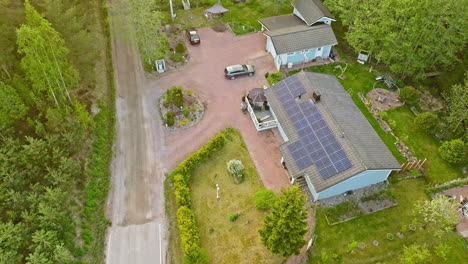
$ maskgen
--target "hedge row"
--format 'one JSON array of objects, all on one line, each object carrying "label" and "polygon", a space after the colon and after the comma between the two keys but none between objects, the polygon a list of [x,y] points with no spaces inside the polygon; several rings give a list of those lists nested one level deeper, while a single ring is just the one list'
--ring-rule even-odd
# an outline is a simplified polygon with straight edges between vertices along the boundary
[{"label": "hedge row", "polygon": [[174,184],[174,193],[177,206],[179,207],[177,211],[177,220],[180,233],[180,238],[184,255],[187,262],[194,263],[208,263],[206,255],[200,246],[199,232],[196,224],[195,217],[192,210],[190,209],[191,205],[190,190],[188,183],[190,179],[192,170],[194,169],[204,162],[208,160],[211,156],[225,145],[226,139],[234,130],[231,128],[226,128],[211,139],[200,149],[191,155],[178,165],[169,175]]},{"label": "hedge row", "polygon": [[444,191],[450,189],[463,186],[468,185],[468,178],[465,178],[461,179],[456,179],[442,184],[429,187],[425,189],[426,194],[429,195]]},{"label": "hedge row", "polygon": [[225,129],[207,142],[203,147],[196,152],[191,155],[183,161],[171,172],[170,176],[172,177],[178,174],[184,175],[185,182],[189,182],[191,171],[210,158],[212,154],[216,152],[221,149],[224,145],[226,140],[225,135],[229,130]]}]

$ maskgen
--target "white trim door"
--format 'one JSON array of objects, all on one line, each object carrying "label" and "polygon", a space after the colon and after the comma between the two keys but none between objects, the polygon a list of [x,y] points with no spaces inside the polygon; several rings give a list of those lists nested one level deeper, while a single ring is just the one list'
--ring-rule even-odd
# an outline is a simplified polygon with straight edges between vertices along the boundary
[{"label": "white trim door", "polygon": [[320,47],[316,49],[315,57],[322,57],[323,51],[323,47]]}]

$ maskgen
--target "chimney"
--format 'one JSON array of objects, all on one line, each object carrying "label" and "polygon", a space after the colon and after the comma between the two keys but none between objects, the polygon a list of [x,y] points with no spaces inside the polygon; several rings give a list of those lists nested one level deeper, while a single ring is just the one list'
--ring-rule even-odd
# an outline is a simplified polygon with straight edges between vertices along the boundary
[{"label": "chimney", "polygon": [[314,91],[312,95],[313,98],[316,103],[320,101],[321,95],[319,92],[315,91]]}]

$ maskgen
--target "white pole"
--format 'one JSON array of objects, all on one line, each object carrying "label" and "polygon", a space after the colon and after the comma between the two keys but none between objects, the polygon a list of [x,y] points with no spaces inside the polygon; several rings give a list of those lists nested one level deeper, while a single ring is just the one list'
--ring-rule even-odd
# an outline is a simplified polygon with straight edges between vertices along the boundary
[{"label": "white pole", "polygon": [[216,184],[216,199],[219,200],[220,199],[219,196],[219,187],[220,189],[219,184]]}]

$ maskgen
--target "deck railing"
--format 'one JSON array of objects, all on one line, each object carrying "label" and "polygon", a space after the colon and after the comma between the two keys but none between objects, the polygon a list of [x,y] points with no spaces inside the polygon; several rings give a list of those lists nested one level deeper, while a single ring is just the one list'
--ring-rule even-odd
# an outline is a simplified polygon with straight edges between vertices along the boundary
[{"label": "deck railing", "polygon": [[246,97],[245,100],[244,100],[247,105],[247,108],[251,118],[257,130],[257,131],[261,131],[277,127],[277,123],[278,124],[276,119],[264,122],[259,122],[255,113]]}]

